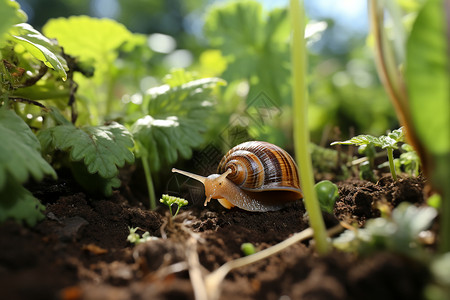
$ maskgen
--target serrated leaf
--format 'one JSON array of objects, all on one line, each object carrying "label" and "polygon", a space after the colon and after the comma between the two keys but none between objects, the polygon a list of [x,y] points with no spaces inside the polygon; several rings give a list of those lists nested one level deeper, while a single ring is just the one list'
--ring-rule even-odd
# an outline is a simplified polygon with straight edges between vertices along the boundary
[{"label": "serrated leaf", "polygon": [[16,1],[6,0],[0,0],[0,48],[3,41],[3,37],[9,30],[13,25],[22,22],[26,22],[27,18],[24,12],[20,9],[20,5]]},{"label": "serrated leaf", "polygon": [[111,178],[117,175],[118,171],[118,167],[122,167],[125,163],[132,163],[134,159],[133,153],[129,150],[134,144],[131,135],[125,127],[117,123],[113,123],[105,126],[86,126],[79,129],[71,124],[61,125],[47,129],[50,133],[43,132],[41,137],[43,142],[47,145],[51,135],[52,144],[54,148],[69,152],[72,160],[77,161],[82,160],[91,174],[97,173],[104,178]]},{"label": "serrated leaf", "polygon": [[166,85],[149,90],[150,99],[148,107],[148,115],[136,121],[132,126],[132,130],[134,137],[144,148],[149,160],[150,166],[153,171],[158,171],[162,164],[173,164],[179,157],[188,158],[192,155],[192,148],[198,147],[203,141],[202,134],[206,129],[204,121],[211,109],[210,96],[212,89],[219,85],[225,85],[224,81],[218,78],[208,78],[191,81],[183,84],[180,76],[177,80],[171,79],[172,86]]},{"label": "serrated leaf", "polygon": [[22,183],[27,181],[30,175],[37,181],[42,180],[45,175],[50,175],[56,178],[56,173],[53,169],[42,157],[40,151],[40,143],[28,126],[23,120],[12,111],[4,109],[0,109],[0,140],[5,142],[0,143],[0,191],[5,187],[7,178],[12,177],[15,182]]},{"label": "serrated leaf", "polygon": [[44,218],[43,211],[45,208],[34,196],[19,183],[14,181],[11,177],[4,189],[0,189],[0,222],[3,222],[8,219],[13,219],[19,222],[24,222],[33,227],[38,221]]},{"label": "serrated leaf", "polygon": [[67,75],[66,70],[68,70],[67,63],[63,57],[59,53],[61,50],[50,40],[35,29],[30,24],[22,23],[14,26],[10,33],[16,42],[22,45],[37,59],[43,62],[47,66],[53,69],[55,69],[63,80],[67,80]]},{"label": "serrated leaf", "polygon": [[376,147],[379,147],[383,149],[388,148],[394,149],[398,149],[397,143],[405,140],[404,136],[403,127],[398,129],[394,130],[390,133],[387,136],[383,135],[379,137],[375,137],[370,135],[359,135],[348,140],[344,141],[339,141],[331,143],[330,145],[335,145],[339,144],[344,145],[352,145],[361,146],[370,144]]}]

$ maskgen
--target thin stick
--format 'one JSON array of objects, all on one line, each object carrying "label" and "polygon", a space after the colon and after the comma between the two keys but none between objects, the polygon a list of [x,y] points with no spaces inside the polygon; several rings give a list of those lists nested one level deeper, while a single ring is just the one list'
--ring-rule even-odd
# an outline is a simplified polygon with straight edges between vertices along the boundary
[{"label": "thin stick", "polygon": [[[245,266],[266,258],[279,252],[299,242],[313,237],[313,229],[310,227],[273,246],[251,255],[227,262],[213,272],[206,276],[205,281],[206,288],[210,299],[217,299],[220,293],[220,285],[221,283],[229,272],[237,268]],[[343,228],[340,224],[326,231],[328,235],[331,236],[336,234],[343,230]]]}]

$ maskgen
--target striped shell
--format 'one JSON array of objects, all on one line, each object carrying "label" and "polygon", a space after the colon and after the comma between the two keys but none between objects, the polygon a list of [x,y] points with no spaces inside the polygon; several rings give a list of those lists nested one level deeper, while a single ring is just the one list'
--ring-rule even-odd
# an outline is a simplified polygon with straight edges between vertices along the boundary
[{"label": "striped shell", "polygon": [[221,160],[218,167],[218,173],[223,174],[228,168],[232,171],[227,177],[242,189],[255,192],[262,191],[289,191],[297,193],[300,199],[302,196],[297,168],[295,162],[289,154],[278,146],[266,142],[252,141],[240,144],[231,149]]}]

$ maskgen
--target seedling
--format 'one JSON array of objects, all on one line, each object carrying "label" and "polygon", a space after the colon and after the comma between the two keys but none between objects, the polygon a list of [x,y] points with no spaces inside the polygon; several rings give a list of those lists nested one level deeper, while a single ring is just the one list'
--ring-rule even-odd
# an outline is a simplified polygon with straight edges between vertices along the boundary
[{"label": "seedling", "polygon": [[129,234],[127,238],[127,240],[131,243],[136,245],[142,243],[152,240],[156,239],[158,238],[149,235],[151,234],[147,231],[146,230],[141,237],[136,231],[139,230],[143,230],[138,227],[135,228],[129,227]]},{"label": "seedling", "polygon": [[323,180],[318,183],[314,186],[320,205],[322,211],[329,212],[327,213],[333,214],[333,211],[334,205],[339,196],[338,188],[335,184],[330,181],[326,180]]},{"label": "seedling", "polygon": [[394,149],[398,149],[398,142],[404,142],[405,140],[403,129],[403,127],[400,128],[395,130],[388,134],[387,136],[383,135],[379,137],[375,137],[370,135],[359,135],[348,140],[340,142],[341,141],[331,143],[331,145],[341,144],[344,145],[353,145],[360,146],[367,145],[366,148],[371,146],[375,147],[379,147],[387,150],[387,154],[388,158],[390,171],[394,180],[397,180],[397,176],[395,170],[393,154]]},{"label": "seedling", "polygon": [[[188,201],[182,198],[174,197],[175,196],[170,196],[166,194],[163,194],[161,200],[160,198],[160,202],[168,206],[171,218],[172,219],[176,217],[181,207],[186,206],[188,203]],[[172,209],[172,205],[173,205],[175,204],[177,205],[177,209],[175,213],[176,214],[173,214]]]},{"label": "seedling", "polygon": [[333,241],[334,246],[342,250],[358,251],[360,253],[369,253],[379,250],[387,250],[409,255],[413,257],[421,257],[420,244],[418,241],[419,234],[430,226],[437,213],[436,209],[429,207],[422,207],[418,208],[411,204],[403,201],[399,206],[394,209],[390,215],[384,214],[386,216],[367,221],[365,228],[361,229],[346,231]]},{"label": "seedling", "polygon": [[241,246],[241,250],[244,254],[246,256],[251,255],[255,253],[256,253],[256,251],[255,246],[251,243],[243,243]]}]

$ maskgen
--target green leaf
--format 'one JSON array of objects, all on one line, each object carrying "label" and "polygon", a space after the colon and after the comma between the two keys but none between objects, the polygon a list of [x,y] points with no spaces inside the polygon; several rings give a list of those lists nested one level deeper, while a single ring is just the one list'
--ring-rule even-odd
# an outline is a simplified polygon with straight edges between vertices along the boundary
[{"label": "green leaf", "polygon": [[407,42],[407,55],[405,75],[412,117],[415,125],[415,129],[420,139],[429,151],[436,155],[450,152],[450,90],[449,85],[450,79],[448,47],[449,47],[445,14],[446,9],[443,1],[429,0],[418,14],[410,36]]},{"label": "green leaf", "polygon": [[20,5],[16,1],[6,0],[0,0],[0,47],[2,47],[3,40],[4,36],[9,30],[13,25],[22,22],[26,22],[27,18],[24,12],[20,9]]},{"label": "green leaf", "polygon": [[423,256],[418,239],[420,232],[429,228],[433,220],[437,215],[437,211],[431,207],[416,207],[410,203],[403,202],[393,210],[391,218],[377,218],[368,220],[364,228],[356,231],[350,230],[346,231],[339,237],[334,240],[334,244],[337,248],[355,251],[357,250],[361,253],[369,253],[379,250],[385,250],[408,254],[417,258]]},{"label": "green leaf", "polygon": [[4,189],[8,178],[10,177],[15,181],[21,184],[26,182],[31,174],[34,179],[38,181],[42,180],[45,175],[50,175],[56,178],[56,173],[53,169],[42,157],[40,152],[41,148],[39,141],[24,121],[12,111],[2,108],[0,111],[0,140],[3,141],[0,145],[0,191]]},{"label": "green leaf", "polygon": [[331,145],[335,145],[339,144],[346,145],[357,145],[355,146],[371,145],[385,149],[385,148],[398,149],[397,143],[405,140],[403,131],[403,127],[393,131],[386,136],[383,135],[379,137],[375,137],[370,135],[359,135],[348,140],[340,142],[341,141],[331,143]]},{"label": "green leaf", "polygon": [[[172,164],[178,159],[179,155],[184,158],[189,158],[192,154],[192,148],[198,147],[203,141],[202,134],[206,129],[204,120],[208,115],[211,109],[210,95],[213,88],[220,85],[225,85],[224,81],[218,78],[207,78],[196,80],[181,84],[182,81],[178,81],[178,86],[163,85],[163,86],[151,89],[148,93],[150,97],[148,108],[148,115],[136,121],[131,128],[134,138],[145,148],[140,151],[146,151],[149,159],[151,170],[158,171],[162,164]],[[172,80],[171,84],[175,85],[177,81]]]},{"label": "green leaf", "polygon": [[33,227],[38,221],[44,219],[43,211],[45,208],[34,196],[19,183],[10,178],[5,188],[0,190],[0,223],[8,219],[13,219],[19,222],[24,222]]},{"label": "green leaf", "polygon": [[251,0],[245,1],[234,1],[214,6],[207,14],[204,28],[206,36],[213,47],[220,49],[228,62],[228,66],[222,77],[229,82],[244,79],[249,81],[254,94],[264,91],[276,103],[290,102],[289,91],[290,76],[289,43],[289,23],[286,9],[276,9],[269,12],[264,12],[261,3]]},{"label": "green leaf", "polygon": [[83,161],[87,168],[88,172],[92,174],[97,173],[104,178],[111,178],[117,175],[118,171],[118,167],[122,167],[125,163],[131,163],[135,160],[133,154],[129,149],[134,145],[131,135],[125,127],[114,122],[106,126],[86,126],[79,129],[71,124],[60,125],[45,130],[40,133],[39,137],[44,145],[48,148],[50,144],[57,149],[69,152],[72,160],[77,161]]},{"label": "green leaf", "polygon": [[92,195],[97,196],[105,196],[110,197],[113,193],[113,188],[120,188],[121,182],[117,176],[114,176],[110,178],[105,178],[101,176],[97,173],[93,174],[89,173],[85,165],[81,162],[74,161],[70,163],[70,168],[75,179],[82,188],[87,191]]},{"label": "green leaf", "polygon": [[85,16],[73,16],[68,18],[64,18],[52,19],[47,22],[43,28],[43,31],[46,36],[57,39],[59,44],[64,48],[66,53],[78,57],[82,62],[93,61],[96,68],[106,68],[108,64],[112,63],[117,56],[116,49],[133,36],[131,32],[127,30],[125,26],[110,19],[98,19]]},{"label": "green leaf", "polygon": [[339,196],[338,188],[335,184],[328,180],[324,180],[315,184],[314,188],[317,194],[317,195],[322,212],[323,211],[333,214],[334,205]]},{"label": "green leaf", "polygon": [[44,36],[30,25],[26,23],[22,23],[14,26],[10,33],[12,35],[16,42],[22,45],[37,59],[45,63],[45,65],[56,70],[62,79],[66,81],[67,77],[66,70],[68,70],[67,63],[63,57],[58,53],[62,51],[53,42]]}]

